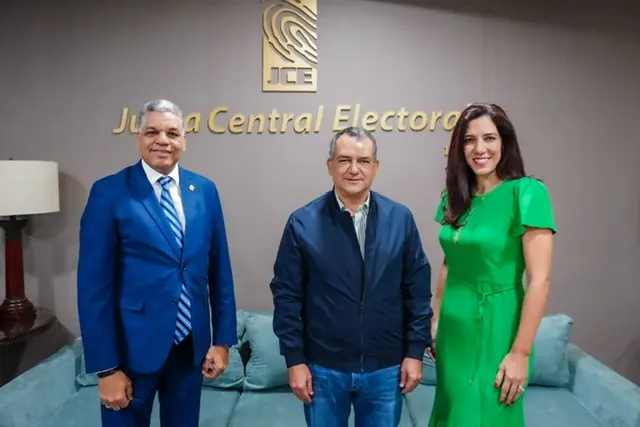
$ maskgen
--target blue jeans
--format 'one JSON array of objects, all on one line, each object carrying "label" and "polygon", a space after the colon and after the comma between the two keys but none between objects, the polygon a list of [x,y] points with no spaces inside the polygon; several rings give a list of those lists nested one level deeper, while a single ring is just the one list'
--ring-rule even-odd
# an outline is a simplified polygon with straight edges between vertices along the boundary
[{"label": "blue jeans", "polygon": [[354,409],[355,427],[397,427],[399,423],[402,409],[402,396],[400,386],[400,365],[365,373],[351,373],[329,369],[313,364],[309,364],[312,380],[313,395],[311,404],[304,404],[305,419],[308,427],[347,427],[352,405]]}]

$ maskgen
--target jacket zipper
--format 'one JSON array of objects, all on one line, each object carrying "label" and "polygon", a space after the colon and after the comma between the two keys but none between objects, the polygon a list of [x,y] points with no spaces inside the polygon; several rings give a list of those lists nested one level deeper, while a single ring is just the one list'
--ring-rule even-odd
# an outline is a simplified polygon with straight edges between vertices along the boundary
[{"label": "jacket zipper", "polygon": [[[362,267],[361,290],[360,312],[361,328],[361,335],[360,333],[361,341],[361,355],[360,359],[361,365],[361,372],[364,372],[364,308],[366,285],[366,257],[361,253],[362,261]],[[366,238],[363,253],[366,254]]]},{"label": "jacket zipper", "polygon": [[[366,278],[366,257],[361,253],[357,233],[353,225],[353,218],[350,218],[351,222],[350,226],[351,232],[355,239],[356,247],[358,252],[361,256],[362,264],[361,287],[361,297],[359,309],[360,313],[360,320],[361,324],[360,339],[361,347],[360,362],[361,366],[360,371],[364,373],[364,304],[365,300]],[[366,238],[366,228],[365,231],[365,242],[364,253],[366,254],[367,249]]]}]

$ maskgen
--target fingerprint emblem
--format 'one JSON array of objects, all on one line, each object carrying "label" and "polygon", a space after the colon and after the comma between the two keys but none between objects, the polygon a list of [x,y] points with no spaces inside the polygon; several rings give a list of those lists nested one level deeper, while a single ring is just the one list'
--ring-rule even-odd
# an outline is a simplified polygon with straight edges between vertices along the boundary
[{"label": "fingerprint emblem", "polygon": [[263,42],[263,76],[262,89],[266,92],[315,92],[317,88],[317,71],[316,67],[318,63],[317,40],[317,9],[316,0],[284,0],[267,2],[263,0],[264,8],[262,18]]}]

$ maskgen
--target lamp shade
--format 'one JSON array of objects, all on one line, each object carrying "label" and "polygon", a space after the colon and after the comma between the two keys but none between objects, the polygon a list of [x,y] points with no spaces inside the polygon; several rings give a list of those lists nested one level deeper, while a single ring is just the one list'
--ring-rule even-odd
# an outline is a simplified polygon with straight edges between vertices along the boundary
[{"label": "lamp shade", "polygon": [[57,162],[5,160],[0,162],[0,216],[9,216],[14,215],[18,216],[56,212],[60,211],[58,166]]}]

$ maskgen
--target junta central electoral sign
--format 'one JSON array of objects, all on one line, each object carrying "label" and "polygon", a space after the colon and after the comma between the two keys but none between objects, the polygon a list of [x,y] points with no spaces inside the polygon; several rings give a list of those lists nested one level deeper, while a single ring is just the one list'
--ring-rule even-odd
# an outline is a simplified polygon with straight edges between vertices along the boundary
[{"label": "junta central electoral sign", "polygon": [[[333,133],[351,125],[360,125],[372,132],[379,130],[387,132],[394,131],[432,132],[439,128],[450,132],[459,117],[460,111],[411,111],[403,107],[379,111],[368,110],[362,104],[351,104],[342,104],[327,108],[321,104],[312,111],[301,112],[285,111],[275,108],[268,112],[249,112],[235,111],[227,105],[216,106],[206,113],[192,112],[185,116],[185,129],[187,133],[198,133],[205,127],[214,134],[281,134],[293,132],[297,134],[316,134],[323,130],[328,122]],[[318,51],[318,9],[317,0],[261,0],[262,14],[262,57],[261,88],[266,97],[271,93],[287,93],[293,96],[314,96],[321,82],[318,71],[319,56]],[[136,113],[127,106],[121,109],[118,125],[111,131],[115,134],[136,133]]]}]

